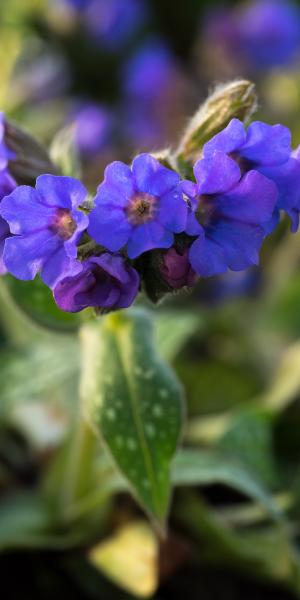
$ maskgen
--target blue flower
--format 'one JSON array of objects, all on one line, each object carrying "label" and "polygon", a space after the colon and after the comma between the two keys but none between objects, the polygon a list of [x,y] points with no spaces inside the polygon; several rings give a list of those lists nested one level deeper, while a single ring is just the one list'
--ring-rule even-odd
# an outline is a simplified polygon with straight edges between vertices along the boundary
[{"label": "blue flower", "polygon": [[75,141],[81,155],[85,158],[93,157],[98,153],[104,150],[108,143],[112,128],[112,116],[108,110],[103,106],[92,102],[88,102],[81,105],[74,116],[76,125]]},{"label": "blue flower", "polygon": [[186,226],[187,206],[184,201],[180,185],[180,178],[177,173],[161,165],[155,158],[148,154],[141,154],[135,158],[131,168],[119,161],[111,163],[105,170],[105,181],[99,186],[95,201],[96,205],[90,215],[89,234],[98,243],[112,252],[117,251],[126,246],[128,255],[132,260],[144,252],[156,248],[168,248],[172,246],[174,238],[173,234],[183,232]]},{"label": "blue flower", "polygon": [[163,91],[178,81],[178,66],[175,58],[165,42],[157,38],[149,38],[125,63],[122,76],[123,82],[122,86],[126,96],[132,98],[141,99],[148,103],[156,99],[161,98]]},{"label": "blue flower", "polygon": [[204,42],[212,53],[218,50],[216,56],[223,65],[239,70],[238,66],[251,71],[260,71],[272,68],[291,65],[297,56],[300,48],[300,10],[296,3],[288,0],[255,0],[239,4],[231,9],[221,8],[210,11],[203,28]]},{"label": "blue flower", "polygon": [[4,198],[0,205],[0,215],[9,225],[12,236],[6,239],[3,257],[4,263],[8,271],[18,279],[32,280],[39,271],[43,280],[49,287],[53,287],[62,277],[70,274],[76,274],[80,269],[80,263],[75,260],[77,256],[77,244],[88,223],[88,217],[76,208],[85,200],[86,190],[80,182],[72,178],[48,175],[43,175],[37,178],[36,187],[24,186],[17,187],[12,193]]},{"label": "blue flower", "polygon": [[237,29],[240,41],[239,48],[241,54],[244,54],[245,60],[248,61],[249,65],[259,70],[263,68],[268,68],[290,64],[295,57],[300,45],[300,14],[299,7],[294,3],[287,0],[258,0],[249,4],[241,11],[236,16]]},{"label": "blue flower", "polygon": [[143,0],[88,0],[86,9],[84,12],[84,19],[90,34],[94,37],[95,41],[100,43],[104,47],[111,50],[119,49],[130,40],[131,37],[144,23],[148,13],[147,3]]},{"label": "blue flower", "polygon": [[213,155],[198,161],[194,168],[196,183],[186,181],[182,183],[183,192],[190,198],[191,206],[186,231],[189,235],[198,237],[190,247],[189,257],[192,267],[200,275],[206,277],[223,273],[230,269],[234,271],[243,270],[250,266],[258,263],[259,258],[258,254],[265,235],[264,225],[269,221],[272,215],[278,194],[275,184],[266,177],[255,170],[250,170],[243,177],[237,162],[222,152],[215,151]]},{"label": "blue flower", "polygon": [[157,147],[171,137],[174,132],[174,125],[183,111],[184,99],[186,91],[183,78],[175,58],[165,42],[157,38],[150,38],[139,47],[137,51],[125,62],[122,74],[122,88],[124,97],[122,115],[122,129],[127,140],[131,140],[134,146],[140,148],[146,148]]},{"label": "blue flower", "polygon": [[292,155],[291,142],[291,134],[288,128],[281,125],[269,125],[259,121],[251,123],[247,131],[243,123],[237,119],[233,119],[226,128],[204,145],[203,152],[204,157],[212,157],[216,151],[224,152],[235,158],[244,173],[253,168],[276,183],[279,195],[272,221],[266,226],[266,231],[270,232],[278,222],[278,210],[285,210],[292,220],[292,231],[296,231],[298,227],[298,218],[300,207],[300,162]]},{"label": "blue flower", "polygon": [[76,275],[62,279],[53,290],[55,301],[62,310],[70,312],[77,312],[89,307],[96,307],[104,309],[113,309],[126,308],[132,304],[138,292],[140,279],[137,271],[126,263],[122,257],[105,253],[97,257],[92,257],[81,263],[81,271]]}]

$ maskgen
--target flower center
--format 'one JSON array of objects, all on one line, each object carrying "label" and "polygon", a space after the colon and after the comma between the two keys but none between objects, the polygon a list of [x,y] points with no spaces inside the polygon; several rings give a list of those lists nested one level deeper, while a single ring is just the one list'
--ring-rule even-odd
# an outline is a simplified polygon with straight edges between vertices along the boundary
[{"label": "flower center", "polygon": [[204,226],[208,226],[212,222],[214,215],[215,211],[215,207],[210,196],[206,195],[199,195],[196,199],[197,203],[197,207],[195,213],[197,219],[200,224]]},{"label": "flower center", "polygon": [[62,209],[58,208],[56,213],[51,225],[51,230],[61,238],[64,240],[67,240],[71,238],[76,229],[76,224],[71,215],[70,210]]},{"label": "flower center", "polygon": [[126,211],[128,219],[133,225],[140,225],[145,223],[149,221],[153,218],[155,212],[156,204],[156,198],[149,194],[140,192],[142,193],[135,194],[131,199]]},{"label": "flower center", "polygon": [[248,160],[243,157],[240,156],[238,152],[233,152],[229,154],[230,158],[232,158],[237,163],[240,168],[242,174],[244,174],[251,169],[251,161]]}]

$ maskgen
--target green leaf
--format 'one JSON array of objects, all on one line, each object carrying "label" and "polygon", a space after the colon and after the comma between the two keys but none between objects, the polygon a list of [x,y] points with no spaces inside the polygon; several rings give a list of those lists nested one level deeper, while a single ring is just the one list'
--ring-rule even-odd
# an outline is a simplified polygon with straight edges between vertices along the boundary
[{"label": "green leaf", "polygon": [[261,407],[254,406],[250,409],[241,411],[237,414],[233,414],[229,420],[227,428],[217,443],[218,448],[233,457],[238,456],[240,461],[262,481],[269,486],[277,485],[278,477],[273,448],[274,444],[272,427],[273,423],[269,411],[262,410]]},{"label": "green leaf", "polygon": [[274,377],[268,390],[258,400],[265,406],[270,407],[275,413],[284,411],[298,396],[300,389],[300,344],[298,341],[286,349],[274,374]]},{"label": "green leaf", "polygon": [[51,291],[42,281],[38,276],[32,281],[21,281],[16,279],[9,275],[7,275],[4,280],[5,284],[10,295],[15,304],[33,321],[41,326],[56,330],[73,330],[77,328],[81,321],[80,316],[62,311],[56,305]]},{"label": "green leaf", "polygon": [[28,548],[35,545],[35,541],[41,537],[49,525],[47,513],[45,507],[41,504],[40,499],[33,495],[19,494],[3,499],[0,505],[1,531],[0,532],[0,550],[5,550],[17,547],[24,547]]},{"label": "green leaf", "polygon": [[165,311],[155,315],[155,326],[157,342],[161,352],[167,360],[172,361],[180,351],[190,337],[195,334],[199,328],[203,327],[203,323],[201,318],[199,315],[181,312],[171,311],[167,312]]},{"label": "green leaf", "polygon": [[290,534],[289,528],[282,526],[282,523],[275,523],[257,528],[236,530],[221,522],[219,513],[210,509],[198,496],[191,494],[184,497],[184,510],[178,511],[177,517],[184,525],[187,534],[191,536],[195,544],[196,556],[201,564],[220,565],[224,567],[229,567],[232,572],[243,572],[256,578],[284,583],[297,592],[298,597],[300,581],[300,569],[299,554]]},{"label": "green leaf", "polygon": [[227,485],[259,502],[271,515],[277,519],[280,514],[279,509],[269,493],[259,479],[254,476],[242,463],[233,460],[217,452],[198,450],[184,449],[179,451],[173,463],[172,476],[173,483],[178,486],[197,485],[210,485],[218,483]]},{"label": "green leaf", "polygon": [[102,437],[121,471],[130,483],[133,493],[145,509],[161,524],[165,519],[170,499],[170,463],[176,449],[181,429],[183,408],[182,403],[182,389],[170,368],[166,365],[157,352],[153,340],[152,322],[144,311],[133,310],[111,315],[96,323],[87,324],[82,330],[82,375],[81,390],[84,412],[94,428]]},{"label": "green leaf", "polygon": [[76,388],[78,383],[79,351],[77,340],[70,336],[61,336],[55,335],[49,339],[41,341],[18,352],[7,351],[0,353],[0,375],[1,379],[0,404],[0,419],[12,411],[15,405],[26,402],[45,401],[48,397],[56,401],[66,402],[70,396],[69,406],[73,407],[76,396]]}]

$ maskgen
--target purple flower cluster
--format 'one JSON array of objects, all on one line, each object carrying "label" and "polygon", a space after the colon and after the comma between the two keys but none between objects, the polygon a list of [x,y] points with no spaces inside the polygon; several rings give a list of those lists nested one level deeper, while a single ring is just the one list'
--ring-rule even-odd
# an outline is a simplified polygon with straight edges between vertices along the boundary
[{"label": "purple flower cluster", "polygon": [[99,186],[90,211],[86,202],[87,192],[81,182],[69,177],[46,175],[38,177],[36,187],[18,186],[1,200],[0,246],[3,250],[3,261],[6,269],[18,279],[33,279],[39,272],[42,279],[52,290],[58,306],[67,311],[75,312],[91,306],[107,310],[127,307],[134,301],[147,270],[145,266],[151,252],[155,253],[157,269],[156,277],[164,286],[166,291],[194,285],[197,276],[207,277],[233,271],[242,271],[258,263],[260,249],[264,239],[277,225],[281,211],[285,211],[291,219],[293,232],[297,230],[300,208],[300,162],[292,150],[289,130],[283,126],[254,122],[246,129],[241,121],[233,119],[226,128],[203,146],[203,157],[194,164],[194,180],[182,180],[179,174],[148,154],[141,154],[134,159],[131,168],[118,160],[107,166],[103,182]]}]

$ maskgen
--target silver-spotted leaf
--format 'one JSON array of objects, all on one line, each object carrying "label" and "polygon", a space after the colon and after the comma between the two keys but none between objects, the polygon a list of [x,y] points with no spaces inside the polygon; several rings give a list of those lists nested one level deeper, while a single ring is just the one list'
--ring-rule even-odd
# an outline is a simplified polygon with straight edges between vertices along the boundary
[{"label": "silver-spotted leaf", "polygon": [[120,470],[127,479],[135,496],[145,509],[158,523],[163,523],[168,509],[170,497],[170,464],[176,449],[181,429],[183,411],[182,390],[174,374],[158,353],[154,344],[152,322],[146,312],[138,310],[133,310],[107,316],[97,323],[89,323],[82,330],[82,371],[81,390],[84,412],[95,430],[99,432]]}]

